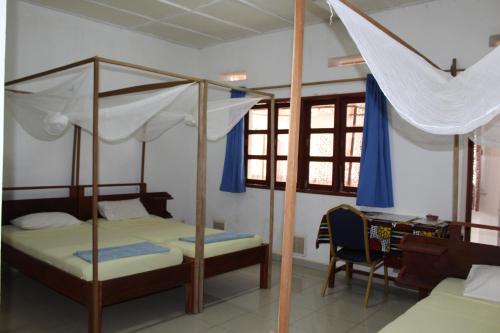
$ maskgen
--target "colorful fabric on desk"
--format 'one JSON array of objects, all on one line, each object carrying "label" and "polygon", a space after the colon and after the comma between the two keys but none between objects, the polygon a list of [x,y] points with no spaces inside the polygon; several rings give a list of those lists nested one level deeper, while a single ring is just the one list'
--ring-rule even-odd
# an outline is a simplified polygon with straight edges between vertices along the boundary
[{"label": "colorful fabric on desk", "polygon": [[392,228],[387,226],[371,225],[369,235],[369,245],[371,250],[375,250],[385,252],[390,252],[391,236]]},{"label": "colorful fabric on desk", "polygon": [[440,233],[437,230],[435,231],[416,230],[413,230],[413,235],[423,236],[428,237],[441,237]]},{"label": "colorful fabric on desk", "polygon": [[[124,258],[138,256],[161,253],[169,252],[171,250],[169,248],[162,246],[149,242],[140,242],[142,243],[137,243],[120,246],[110,247],[106,248],[102,248],[98,250],[98,262],[102,262]],[[76,251],[74,255],[92,264],[92,250],[85,250],[83,251]]]}]

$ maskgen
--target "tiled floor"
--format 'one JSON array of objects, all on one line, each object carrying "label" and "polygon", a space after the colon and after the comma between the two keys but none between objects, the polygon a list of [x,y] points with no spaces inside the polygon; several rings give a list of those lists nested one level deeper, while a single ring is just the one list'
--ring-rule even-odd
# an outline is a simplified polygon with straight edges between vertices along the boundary
[{"label": "tiled floor", "polygon": [[[258,267],[253,267],[224,275],[208,280],[206,284],[206,300],[208,304],[201,315],[187,315],[183,314],[184,302],[184,290],[178,289],[105,308],[103,315],[104,321],[104,333],[113,332],[162,333],[168,332],[183,333],[262,333],[271,333],[276,331],[279,284],[279,267],[276,263],[273,268],[273,279],[272,288],[268,290],[261,290],[255,287],[258,283]],[[293,278],[290,333],[303,333],[340,332],[361,333],[376,332],[411,306],[416,302],[416,294],[397,288],[391,288],[389,294],[385,294],[381,285],[375,284],[368,309],[363,307],[363,298],[366,284],[365,280],[355,278],[349,287],[344,283],[343,274],[338,274],[336,288],[329,290],[328,296],[320,297],[320,290],[324,272],[295,266]],[[83,306],[77,304],[18,273],[12,273],[2,279],[2,302],[0,314],[0,333],[57,333],[61,332],[70,333],[86,332],[86,312]]]}]

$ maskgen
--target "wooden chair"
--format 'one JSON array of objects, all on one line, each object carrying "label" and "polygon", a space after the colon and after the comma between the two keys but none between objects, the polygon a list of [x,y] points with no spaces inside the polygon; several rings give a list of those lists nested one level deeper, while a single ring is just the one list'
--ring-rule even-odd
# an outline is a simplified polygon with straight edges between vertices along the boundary
[{"label": "wooden chair", "polygon": [[[384,280],[386,292],[388,289],[388,272],[387,267],[384,262],[384,256],[383,252],[370,250],[369,245],[368,222],[364,214],[350,205],[343,204],[329,210],[326,214],[327,219],[330,242],[331,259],[329,265],[326,278],[322,290],[322,296],[324,296],[331,278],[334,282],[335,274],[336,261],[341,260],[346,261],[346,278],[349,282],[351,275],[350,270],[353,264],[366,266],[370,268],[368,283],[365,295],[364,305],[367,306],[371,290],[373,277],[375,271],[382,266],[384,266]],[[340,247],[339,251],[336,247]]]}]

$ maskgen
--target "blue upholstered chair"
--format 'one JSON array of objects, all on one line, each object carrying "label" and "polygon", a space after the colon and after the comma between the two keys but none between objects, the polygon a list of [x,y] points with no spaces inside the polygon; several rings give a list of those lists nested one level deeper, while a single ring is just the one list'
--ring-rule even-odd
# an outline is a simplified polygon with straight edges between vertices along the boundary
[{"label": "blue upholstered chair", "polygon": [[371,251],[369,247],[368,222],[364,214],[353,207],[343,204],[329,210],[326,214],[330,241],[331,258],[327,274],[322,291],[322,296],[324,296],[331,278],[334,282],[335,274],[336,261],[341,260],[345,261],[346,265],[346,279],[350,280],[352,265],[354,264],[366,266],[370,268],[368,283],[365,295],[365,306],[367,306],[372,284],[374,272],[379,268],[384,266],[384,279],[386,291],[388,287],[388,273],[387,268],[384,263],[384,257],[383,252],[377,251]]}]

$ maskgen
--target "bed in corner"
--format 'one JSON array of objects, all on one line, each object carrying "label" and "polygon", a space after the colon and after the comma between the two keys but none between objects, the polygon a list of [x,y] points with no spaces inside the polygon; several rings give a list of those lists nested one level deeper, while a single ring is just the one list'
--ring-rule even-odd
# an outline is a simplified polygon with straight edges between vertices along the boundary
[{"label": "bed in corner", "polygon": [[496,333],[500,332],[500,302],[496,302],[463,296],[465,280],[454,278],[447,278],[440,283],[431,293],[429,296],[422,300],[412,307],[402,315],[382,329],[379,333],[419,333],[423,332],[456,333],[468,333],[472,332],[491,333]]},{"label": "bed in corner", "polygon": [[[399,273],[396,283],[403,286],[415,288],[420,290],[420,296],[424,298],[395,320],[379,331],[383,333],[409,332],[407,333],[434,332],[444,333],[469,332],[494,333],[500,332],[500,254],[500,247],[469,242],[462,239],[461,226],[470,226],[482,229],[486,226],[465,223],[454,222],[450,224],[450,239],[425,237],[414,235],[405,236],[400,245],[403,255],[403,267]],[[484,269],[495,273],[477,273],[478,269]],[[480,289],[488,291],[479,293]],[[491,225],[485,228],[492,229]],[[494,231],[500,228],[493,227]]]}]

